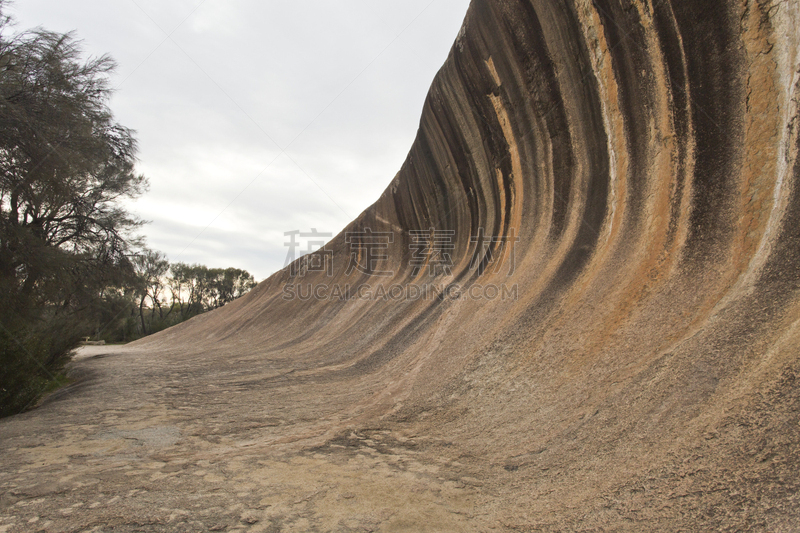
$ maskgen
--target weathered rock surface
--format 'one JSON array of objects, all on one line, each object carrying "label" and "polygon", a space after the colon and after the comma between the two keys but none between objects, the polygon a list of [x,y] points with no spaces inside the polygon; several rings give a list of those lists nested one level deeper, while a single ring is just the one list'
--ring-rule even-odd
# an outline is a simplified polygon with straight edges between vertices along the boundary
[{"label": "weathered rock surface", "polygon": [[[331,242],[333,273],[280,271],[242,300],[124,349],[96,347],[109,357],[78,360],[76,384],[34,412],[0,422],[0,531],[56,530],[451,531],[491,530],[796,531],[800,529],[800,165],[797,158],[800,63],[800,4],[795,0],[474,0],[450,56],[430,89],[418,136],[403,167],[382,198],[349,226],[348,232],[393,232],[394,239],[370,273],[346,272],[353,248],[343,233]],[[416,272],[415,230],[452,231],[452,269],[430,275],[430,255]],[[375,288],[424,284],[453,288],[446,298],[376,299]],[[286,299],[287,287],[327,286],[323,299]],[[372,298],[331,298],[335,285],[355,293],[369,285]],[[517,299],[488,298],[483,289],[494,286],[516,289]]]}]

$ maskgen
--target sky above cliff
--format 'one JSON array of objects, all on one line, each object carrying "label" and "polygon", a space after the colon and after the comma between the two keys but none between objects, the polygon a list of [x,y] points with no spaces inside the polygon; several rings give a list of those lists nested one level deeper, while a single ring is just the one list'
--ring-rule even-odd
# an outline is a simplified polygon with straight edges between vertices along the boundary
[{"label": "sky above cliff", "polygon": [[[470,0],[203,0],[17,0],[9,9],[21,30],[39,25],[53,31],[75,31],[88,55],[110,54],[119,63],[111,85],[117,89],[110,105],[120,123],[138,131],[140,169],[150,180],[151,190],[129,208],[150,223],[142,229],[149,247],[165,252],[171,261],[196,262],[215,267],[233,266],[251,271],[259,280],[282,268],[288,251],[286,232],[315,230],[334,235],[378,198],[399,169],[413,141],[427,90],[449,51],[465,15]],[[299,241],[303,250],[311,243]]]}]

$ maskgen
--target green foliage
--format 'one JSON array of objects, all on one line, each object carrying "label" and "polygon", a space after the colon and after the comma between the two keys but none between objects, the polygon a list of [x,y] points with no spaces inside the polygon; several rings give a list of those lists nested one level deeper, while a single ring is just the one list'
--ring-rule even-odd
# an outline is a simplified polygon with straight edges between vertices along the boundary
[{"label": "green foliage", "polygon": [[[223,306],[250,291],[256,284],[253,276],[244,270],[233,268],[209,268],[199,264],[169,263],[164,255],[159,252],[145,249],[132,260],[136,274],[136,281],[130,292],[134,298],[130,300],[131,310],[128,314],[129,319],[119,321],[101,338],[110,342],[122,341],[155,333],[203,313]],[[131,316],[136,316],[135,324],[130,321]]]},{"label": "green foliage", "polygon": [[0,0],[0,417],[15,413],[32,405],[52,384],[60,382],[59,375],[83,336],[111,341],[131,341],[230,302],[256,285],[251,275],[239,269],[211,269],[198,265],[170,264],[162,253],[144,249],[134,232],[143,223],[121,207],[121,200],[142,195],[148,185],[144,177],[134,172],[136,144],[132,131],[117,123],[107,105],[111,92],[107,78],[115,63],[106,56],[84,61],[78,43],[71,34],[60,34],[40,29],[14,34],[3,12],[6,2]]},{"label": "green foliage", "polygon": [[35,404],[41,395],[66,380],[61,373],[65,364],[69,361],[69,353],[79,340],[70,321],[59,319],[51,319],[37,324],[14,328],[13,332],[4,326],[0,327],[0,418],[17,413]]},{"label": "green foliage", "polygon": [[136,283],[135,290],[139,298],[138,311],[143,335],[154,332],[152,328],[148,332],[148,325],[144,317],[145,305],[149,299],[153,313],[157,307],[161,314],[161,293],[164,288],[164,277],[169,269],[169,263],[165,256],[159,252],[146,249],[141,253],[136,255],[133,261],[136,272]]},{"label": "green foliage", "polygon": [[136,144],[131,131],[116,123],[107,105],[110,94],[108,75],[115,65],[107,56],[83,62],[78,44],[72,35],[38,30],[13,34],[3,11],[5,3],[0,0],[0,326],[0,392],[0,413],[9,414],[31,404],[62,369],[81,336],[92,334],[89,328],[93,314],[102,313],[107,287],[124,285],[136,274],[127,256],[136,240],[131,233],[142,223],[119,206],[119,200],[137,196],[146,189],[146,180],[134,172]]},{"label": "green foliage", "polygon": [[250,291],[256,284],[252,275],[246,271],[234,268],[223,269],[217,268],[209,268],[202,265],[188,265],[184,263],[176,263],[171,266],[172,276],[169,284],[175,300],[187,302],[185,314],[193,315],[204,311],[219,308]]}]

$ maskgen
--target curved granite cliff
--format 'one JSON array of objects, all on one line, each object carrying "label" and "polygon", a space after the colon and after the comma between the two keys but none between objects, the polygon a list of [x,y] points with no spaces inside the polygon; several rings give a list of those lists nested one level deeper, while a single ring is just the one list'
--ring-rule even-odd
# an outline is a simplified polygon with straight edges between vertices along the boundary
[{"label": "curved granite cliff", "polygon": [[[484,499],[474,516],[509,529],[769,530],[794,532],[800,528],[800,171],[797,154],[800,59],[800,2],[789,0],[474,0],[449,58],[432,84],[415,142],[402,169],[381,198],[322,251],[271,277],[241,301],[145,340],[140,347],[180,359],[174,346],[185,345],[197,364],[219,357],[248,370],[238,373],[242,388],[265,391],[295,424],[272,429],[271,440],[333,453],[362,432],[389,430],[427,438],[419,453],[475,483]],[[392,234],[377,251],[368,245],[368,231]],[[433,289],[434,297],[408,297],[409,286]],[[418,246],[432,236],[439,240],[438,255]],[[331,276],[313,267],[330,260]]]}]

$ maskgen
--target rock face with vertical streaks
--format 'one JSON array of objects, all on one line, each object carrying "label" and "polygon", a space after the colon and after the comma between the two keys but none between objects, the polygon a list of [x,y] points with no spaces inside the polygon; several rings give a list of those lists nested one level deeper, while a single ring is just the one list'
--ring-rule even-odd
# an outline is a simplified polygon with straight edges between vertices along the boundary
[{"label": "rock face with vertical streaks", "polygon": [[[467,453],[514,473],[496,489],[536,521],[542,508],[554,523],[567,518],[585,524],[610,525],[633,516],[686,527],[695,522],[775,529],[800,527],[798,414],[800,239],[800,202],[798,198],[798,100],[800,4],[768,1],[474,0],[450,56],[431,87],[416,140],[401,171],[379,201],[345,230],[393,232],[394,241],[376,271],[393,271],[393,278],[343,273],[354,248],[340,235],[331,244],[335,277],[277,273],[244,300],[149,342],[194,338],[197,348],[247,344],[254,354],[281,354],[307,370],[309,377],[365,392],[340,415],[356,425],[398,419],[458,443]],[[286,300],[285,286],[384,287],[428,284],[460,288],[461,298],[428,299]],[[413,270],[414,230],[453,231],[452,269]],[[519,299],[470,298],[471,286],[517,288]],[[518,238],[512,259],[507,245]]]},{"label": "rock face with vertical streaks", "polygon": [[[343,454],[370,430],[419,439],[419,459],[447,479],[474,487],[480,496],[471,523],[517,530],[747,530],[796,531],[800,526],[800,170],[797,156],[800,85],[800,2],[790,0],[474,0],[450,55],[431,86],[415,141],[402,168],[382,197],[321,251],[270,277],[242,300],[139,342],[141,353],[178,364],[229,365],[250,391],[240,408],[263,401],[293,423],[253,437],[267,456],[275,452]],[[369,249],[367,231],[392,234],[384,249]],[[423,297],[408,297],[412,287],[423,287]],[[330,260],[331,274],[315,271]],[[425,286],[443,293],[424,297]]]}]

